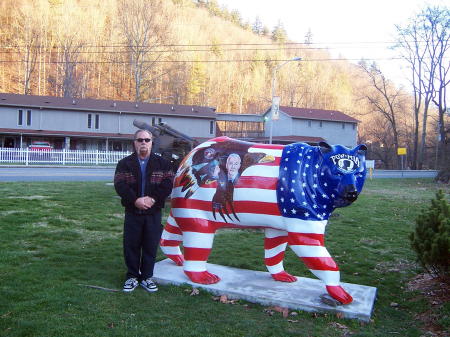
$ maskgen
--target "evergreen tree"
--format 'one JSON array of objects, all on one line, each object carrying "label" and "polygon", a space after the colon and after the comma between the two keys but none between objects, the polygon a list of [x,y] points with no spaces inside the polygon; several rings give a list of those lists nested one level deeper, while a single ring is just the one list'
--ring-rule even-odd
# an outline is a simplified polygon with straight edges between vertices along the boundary
[{"label": "evergreen tree", "polygon": [[274,28],[272,32],[272,39],[273,41],[278,43],[282,43],[286,42],[287,38],[287,34],[281,21],[279,21],[277,25]]}]

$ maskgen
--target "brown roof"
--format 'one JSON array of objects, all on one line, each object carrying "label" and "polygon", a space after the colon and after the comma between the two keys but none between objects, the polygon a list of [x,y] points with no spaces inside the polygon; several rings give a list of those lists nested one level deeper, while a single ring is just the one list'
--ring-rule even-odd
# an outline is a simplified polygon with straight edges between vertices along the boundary
[{"label": "brown roof", "polygon": [[86,110],[99,111],[150,114],[167,115],[193,117],[216,119],[215,108],[209,107],[189,105],[163,104],[109,100],[83,99],[46,96],[24,95],[0,93],[0,106],[15,106],[41,108],[73,110],[79,110],[88,111]]},{"label": "brown roof", "polygon": [[[273,136],[272,139],[273,142],[277,141],[284,142],[289,142],[294,143],[299,142],[314,143],[318,143],[322,141],[326,142],[324,141],[326,140],[320,137],[304,136],[291,135],[289,136]],[[258,137],[260,138],[255,138],[254,141],[259,142],[264,142],[269,140],[269,137]]]},{"label": "brown roof", "polygon": [[[348,122],[357,123],[360,121],[356,119],[336,110],[329,110],[317,109],[303,108],[284,106],[280,106],[279,110],[293,118],[305,119],[320,120],[338,121],[343,122]],[[266,113],[270,111],[270,109],[266,111]]]},{"label": "brown roof", "polygon": [[121,138],[132,139],[133,134],[106,133],[94,132],[80,132],[64,131],[44,130],[22,129],[0,128],[0,133],[11,134],[34,135],[57,136],[67,136],[78,137],[101,138]]}]

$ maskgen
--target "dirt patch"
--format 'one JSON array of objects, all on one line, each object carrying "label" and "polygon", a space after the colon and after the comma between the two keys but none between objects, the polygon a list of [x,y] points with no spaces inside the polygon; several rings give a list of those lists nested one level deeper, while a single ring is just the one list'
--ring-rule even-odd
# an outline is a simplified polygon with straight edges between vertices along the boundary
[{"label": "dirt patch", "polygon": [[446,303],[450,301],[450,284],[445,282],[440,278],[434,278],[428,273],[418,275],[407,284],[407,289],[411,291],[418,291],[428,303],[431,308],[415,316],[415,318],[422,322],[429,336],[448,337],[450,333],[449,327],[443,327],[438,322],[440,308]]}]

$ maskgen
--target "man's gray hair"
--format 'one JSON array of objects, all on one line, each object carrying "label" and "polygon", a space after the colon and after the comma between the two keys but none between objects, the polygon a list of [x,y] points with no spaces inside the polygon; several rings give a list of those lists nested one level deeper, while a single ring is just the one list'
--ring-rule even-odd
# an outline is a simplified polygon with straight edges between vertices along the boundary
[{"label": "man's gray hair", "polygon": [[133,140],[136,139],[137,135],[141,132],[147,132],[149,134],[151,138],[153,138],[153,134],[148,130],[144,129],[138,129],[134,134]]}]

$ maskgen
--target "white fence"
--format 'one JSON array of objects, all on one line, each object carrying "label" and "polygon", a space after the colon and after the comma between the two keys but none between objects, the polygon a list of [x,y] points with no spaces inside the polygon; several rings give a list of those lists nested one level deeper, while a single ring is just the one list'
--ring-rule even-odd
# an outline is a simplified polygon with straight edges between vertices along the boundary
[{"label": "white fence", "polygon": [[104,151],[99,151],[67,150],[63,149],[59,150],[33,150],[26,148],[0,148],[0,163],[29,165],[38,164],[74,165],[92,165],[115,164],[124,157],[130,154],[130,152]]}]

